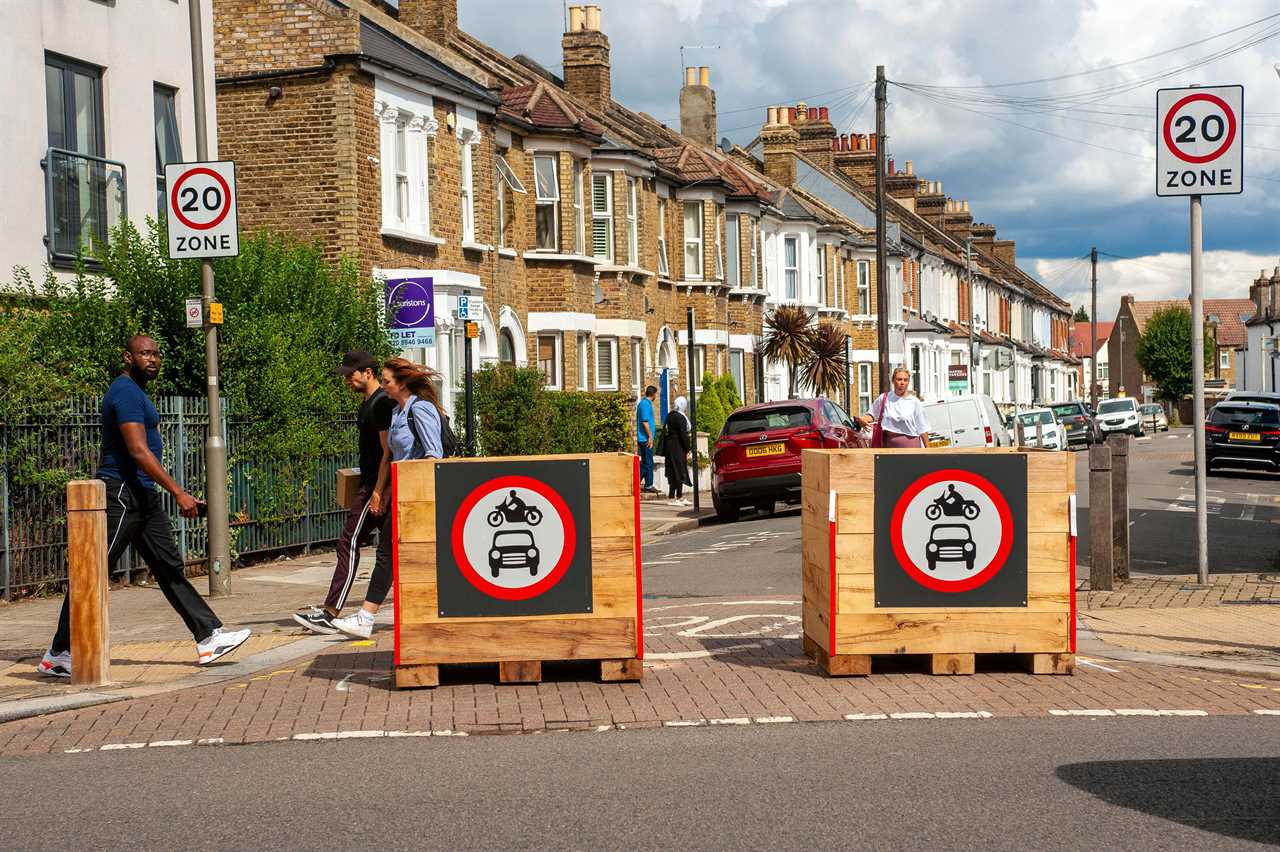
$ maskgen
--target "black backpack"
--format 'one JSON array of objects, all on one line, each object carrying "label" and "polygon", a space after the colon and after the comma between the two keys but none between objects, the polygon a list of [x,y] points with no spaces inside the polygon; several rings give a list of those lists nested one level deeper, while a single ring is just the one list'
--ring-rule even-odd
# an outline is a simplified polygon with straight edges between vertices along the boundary
[{"label": "black backpack", "polygon": [[[464,455],[463,448],[450,426],[449,418],[443,412],[439,411],[441,426],[441,445],[444,458],[459,457]],[[412,402],[407,409],[407,420],[413,436],[415,453],[420,449],[422,443],[417,431],[413,411]]]}]

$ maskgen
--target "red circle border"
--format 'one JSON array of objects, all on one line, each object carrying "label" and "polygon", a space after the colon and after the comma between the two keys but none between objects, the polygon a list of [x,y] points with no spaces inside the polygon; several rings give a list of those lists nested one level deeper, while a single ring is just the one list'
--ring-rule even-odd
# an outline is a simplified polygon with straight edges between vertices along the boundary
[{"label": "red circle border", "polygon": [[[217,226],[226,218],[232,206],[231,190],[225,179],[216,171],[207,167],[198,167],[183,173],[175,183],[170,195],[170,207],[176,217],[187,227],[197,230],[207,230]],[[223,190],[225,203],[221,212],[216,218],[206,224],[196,224],[183,215],[178,204],[178,191],[188,178],[202,174],[213,177]]]},{"label": "red circle border", "polygon": [[[490,480],[474,488],[461,503],[455,516],[451,534],[451,549],[461,575],[478,590],[494,598],[510,601],[528,600],[544,593],[556,585],[566,572],[576,550],[576,526],[569,508],[559,493],[542,481],[527,476],[509,475]],[[561,521],[564,532],[564,548],[556,565],[538,582],[525,587],[514,589],[493,584],[484,578],[468,560],[462,538],[466,520],[479,502],[497,490],[520,487],[536,492],[551,503]]]},{"label": "red circle border", "polygon": [[[895,556],[900,566],[918,583],[934,591],[953,594],[972,590],[985,584],[995,577],[1004,566],[1012,549],[1013,537],[1013,520],[1009,505],[998,489],[987,478],[972,472],[954,468],[935,471],[920,478],[906,489],[895,505],[891,522],[891,540]],[[944,481],[959,481],[977,488],[989,498],[996,507],[1002,526],[1001,540],[996,552],[989,564],[980,571],[960,581],[944,581],[930,575],[915,564],[906,551],[902,536],[902,524],[907,506],[924,489]]]},{"label": "red circle border", "polygon": [[[1190,94],[1177,102],[1166,114],[1162,129],[1162,135],[1166,146],[1175,157],[1189,163],[1202,164],[1218,158],[1229,148],[1234,141],[1237,130],[1237,120],[1232,109],[1223,99],[1206,92]],[[1196,101],[1208,101],[1218,106],[1224,113],[1229,123],[1226,141],[1212,154],[1201,156],[1193,156],[1182,153],[1172,139],[1171,128],[1173,119],[1181,108],[1187,104]]]}]

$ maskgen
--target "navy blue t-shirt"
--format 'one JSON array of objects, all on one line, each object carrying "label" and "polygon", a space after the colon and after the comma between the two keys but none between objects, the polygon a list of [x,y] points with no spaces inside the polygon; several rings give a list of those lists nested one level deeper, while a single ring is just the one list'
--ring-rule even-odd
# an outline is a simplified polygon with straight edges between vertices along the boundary
[{"label": "navy blue t-shirt", "polygon": [[101,408],[102,448],[98,478],[120,480],[131,486],[153,490],[155,482],[139,468],[129,452],[120,427],[121,423],[142,423],[145,428],[147,445],[158,461],[162,460],[163,444],[159,429],[158,411],[145,391],[128,374],[122,374],[114,380],[103,399]]}]

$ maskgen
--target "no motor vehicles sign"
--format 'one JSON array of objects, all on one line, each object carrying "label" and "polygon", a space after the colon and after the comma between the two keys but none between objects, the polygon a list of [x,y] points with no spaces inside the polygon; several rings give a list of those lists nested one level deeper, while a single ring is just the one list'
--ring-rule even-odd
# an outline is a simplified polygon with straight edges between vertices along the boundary
[{"label": "no motor vehicles sign", "polygon": [[239,255],[234,162],[229,161],[213,162],[168,164],[165,168],[169,250],[169,257],[173,259],[198,259]]},{"label": "no motor vehicles sign", "polygon": [[1162,89],[1157,92],[1157,196],[1237,194],[1243,192],[1243,86],[1229,86]]}]

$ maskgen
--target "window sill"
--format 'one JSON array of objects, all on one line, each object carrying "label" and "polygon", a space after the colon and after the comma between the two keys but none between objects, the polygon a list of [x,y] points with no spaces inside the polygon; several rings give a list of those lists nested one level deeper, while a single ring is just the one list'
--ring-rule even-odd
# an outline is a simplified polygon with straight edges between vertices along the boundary
[{"label": "window sill", "polygon": [[379,232],[383,236],[426,245],[440,246],[444,245],[448,242],[443,238],[428,234],[423,234],[385,227]]},{"label": "window sill", "polygon": [[494,251],[494,247],[491,245],[483,244],[472,242],[462,242],[461,246],[464,251],[484,252],[485,253]]},{"label": "window sill", "polygon": [[507,258],[516,258],[518,253],[514,248],[507,248],[499,248],[497,252],[499,256]]},{"label": "window sill", "polygon": [[573,254],[567,254],[545,251],[530,250],[524,252],[522,256],[526,260],[557,262],[573,262],[600,265],[603,261],[589,256]]},{"label": "window sill", "polygon": [[864,322],[877,322],[877,316],[869,314],[852,314],[848,317],[851,321]]},{"label": "window sill", "polygon": [[628,274],[640,276],[652,277],[655,273],[637,266],[627,265],[619,265],[603,264],[597,267],[597,271],[604,273]]},{"label": "window sill", "polygon": [[764,289],[760,288],[733,288],[728,291],[728,295],[732,296],[751,297],[764,297],[768,295]]}]

